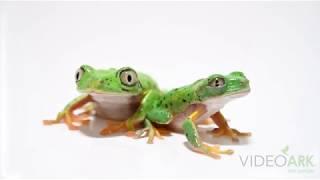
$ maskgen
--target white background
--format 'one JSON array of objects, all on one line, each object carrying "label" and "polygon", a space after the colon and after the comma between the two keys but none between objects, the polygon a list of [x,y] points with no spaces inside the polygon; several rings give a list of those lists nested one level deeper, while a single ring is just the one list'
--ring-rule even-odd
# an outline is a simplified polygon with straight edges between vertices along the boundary
[{"label": "white background", "polygon": [[[34,3],[2,3],[0,11],[1,65],[1,174],[6,177],[186,177],[194,178],[211,177],[319,177],[320,137],[319,127],[320,33],[320,3],[232,2],[181,2],[143,3],[107,2],[89,3],[81,2],[59,3],[54,2]],[[248,96],[230,103],[223,109],[225,116],[231,120],[231,126],[244,131],[250,131],[254,134],[247,143],[239,144],[222,143],[222,148],[233,148],[236,154],[217,160],[194,153],[184,146],[185,139],[183,135],[175,134],[162,140],[156,139],[155,144],[149,146],[145,139],[135,140],[122,136],[100,138],[90,137],[78,131],[68,131],[64,124],[44,128],[40,120],[54,117],[70,99],[78,95],[74,82],[74,73],[81,64],[89,64],[98,68],[130,66],[153,76],[162,88],[168,89],[184,85],[214,73],[228,73],[235,70],[243,71],[250,80],[252,91]],[[289,173],[287,168],[252,168],[242,166],[238,156],[255,155],[278,154],[288,144],[290,154],[313,154],[317,165],[311,173]]]}]

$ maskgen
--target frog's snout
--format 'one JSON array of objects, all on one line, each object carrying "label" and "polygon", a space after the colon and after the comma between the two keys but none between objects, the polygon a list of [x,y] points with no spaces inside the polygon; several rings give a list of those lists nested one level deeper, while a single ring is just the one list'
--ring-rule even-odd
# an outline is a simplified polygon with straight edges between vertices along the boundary
[{"label": "frog's snout", "polygon": [[235,72],[231,72],[230,75],[232,76],[245,78],[246,80],[246,77],[243,72],[237,71],[233,71]]}]

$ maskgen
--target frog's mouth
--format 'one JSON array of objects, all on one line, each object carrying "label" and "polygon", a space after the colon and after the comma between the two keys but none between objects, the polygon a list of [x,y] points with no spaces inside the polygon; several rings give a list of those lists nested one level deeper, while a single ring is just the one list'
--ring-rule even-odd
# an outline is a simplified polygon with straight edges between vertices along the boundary
[{"label": "frog's mouth", "polygon": [[78,89],[79,92],[88,94],[93,95],[101,96],[105,96],[118,97],[116,96],[123,97],[137,96],[141,95],[139,93],[123,92],[108,92],[96,90],[91,89],[81,90]]},{"label": "frog's mouth", "polygon": [[239,90],[240,91],[236,91],[230,92],[228,94],[228,92],[222,96],[223,98],[232,99],[242,97],[246,95],[251,91],[250,87],[247,87],[247,88]]},{"label": "frog's mouth", "polygon": [[89,92],[85,92],[91,95],[101,96],[110,97],[124,97],[139,96],[139,94],[137,93],[121,92],[122,93],[118,92],[120,93],[116,92],[103,92],[95,91],[91,91]]}]

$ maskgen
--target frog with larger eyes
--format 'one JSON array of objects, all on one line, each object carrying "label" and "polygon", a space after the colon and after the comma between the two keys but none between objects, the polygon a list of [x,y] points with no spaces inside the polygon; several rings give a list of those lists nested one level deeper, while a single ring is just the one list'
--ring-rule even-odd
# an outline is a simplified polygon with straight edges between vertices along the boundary
[{"label": "frog with larger eyes", "polygon": [[[73,100],[68,104],[65,107],[57,116],[55,120],[43,120],[44,125],[49,125],[59,123],[63,121],[68,125],[69,129],[74,130],[79,129],[79,125],[75,125],[78,123],[81,125],[89,123],[89,117],[95,112],[97,116],[99,116],[105,119],[119,121],[125,121],[136,112],[146,91],[151,89],[158,90],[158,87],[155,81],[149,76],[143,73],[137,72],[133,69],[129,67],[125,67],[118,69],[111,68],[109,69],[95,69],[88,65],[82,65],[77,71],[75,77],[77,88],[81,95]],[[109,134],[115,130],[113,129],[119,129],[119,126],[116,122],[114,127],[109,126],[100,132],[102,134]],[[77,115],[75,111],[79,109],[83,111]],[[123,126],[123,124],[119,125]]]},{"label": "frog with larger eyes", "polygon": [[[152,143],[155,135],[159,134],[153,124],[168,125],[169,128],[178,131],[183,131],[187,139],[193,150],[200,152],[215,158],[219,158],[221,154],[232,154],[233,150],[221,150],[218,146],[214,146],[206,144],[200,139],[197,129],[197,125],[210,118],[213,120],[218,127],[212,130],[212,134],[215,136],[228,136],[237,141],[239,136],[250,136],[250,133],[240,132],[238,130],[230,128],[226,120],[220,111],[228,101],[244,96],[250,92],[249,81],[242,72],[233,72],[225,76],[218,74],[211,75],[207,78],[199,80],[189,85],[179,88],[174,89],[168,92],[164,93],[156,89],[149,90],[144,97],[138,110],[127,122],[127,126],[129,130],[133,131],[136,137],[143,137],[148,135],[148,143]],[[134,132],[134,126],[141,122],[145,122],[145,128]]]}]

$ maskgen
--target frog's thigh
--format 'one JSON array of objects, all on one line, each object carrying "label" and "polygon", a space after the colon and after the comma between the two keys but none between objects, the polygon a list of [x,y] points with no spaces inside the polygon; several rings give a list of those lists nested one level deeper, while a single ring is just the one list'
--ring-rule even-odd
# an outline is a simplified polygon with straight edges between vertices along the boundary
[{"label": "frog's thigh", "polygon": [[153,122],[159,124],[168,124],[172,118],[172,114],[168,111],[165,109],[153,109],[147,113],[147,119],[148,119]]}]

